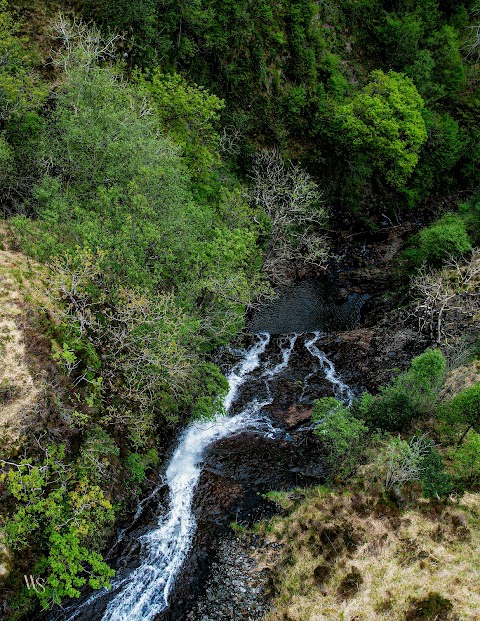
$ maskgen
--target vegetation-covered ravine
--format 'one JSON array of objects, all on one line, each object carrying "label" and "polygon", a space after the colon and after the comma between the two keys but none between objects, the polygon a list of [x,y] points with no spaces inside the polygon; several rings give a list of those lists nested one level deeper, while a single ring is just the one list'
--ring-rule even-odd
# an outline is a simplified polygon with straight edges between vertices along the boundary
[{"label": "vegetation-covered ravine", "polygon": [[10,621],[70,618],[77,608],[85,619],[111,621],[204,621],[233,618],[242,621],[480,620],[478,545],[480,534],[480,139],[480,2],[469,0],[0,0],[0,618]]}]

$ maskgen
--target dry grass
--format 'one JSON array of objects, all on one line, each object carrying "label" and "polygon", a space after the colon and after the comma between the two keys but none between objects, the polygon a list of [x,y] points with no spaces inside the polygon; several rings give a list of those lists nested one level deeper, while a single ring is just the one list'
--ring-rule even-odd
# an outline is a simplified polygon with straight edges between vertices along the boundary
[{"label": "dry grass", "polygon": [[[480,494],[465,495],[460,504],[441,509],[426,501],[421,501],[415,509],[402,511],[363,492],[336,494],[320,490],[312,493],[286,518],[276,518],[261,527],[268,537],[283,543],[282,558],[261,559],[275,569],[276,594],[273,610],[264,621],[405,621],[407,611],[411,610],[415,600],[420,600],[432,593],[437,593],[450,601],[453,607],[452,613],[445,610],[437,619],[480,620]],[[436,620],[435,616],[410,616],[409,619]]]},{"label": "dry grass", "polygon": [[26,416],[35,406],[39,393],[39,378],[40,370],[36,368],[31,358],[27,354],[27,340],[33,337],[25,332],[26,315],[33,302],[38,302],[46,308],[51,303],[41,292],[43,288],[42,279],[43,275],[42,268],[28,260],[25,256],[9,249],[5,242],[8,237],[5,227],[1,227],[0,236],[4,249],[0,250],[0,437],[7,441],[16,440],[20,437]]}]

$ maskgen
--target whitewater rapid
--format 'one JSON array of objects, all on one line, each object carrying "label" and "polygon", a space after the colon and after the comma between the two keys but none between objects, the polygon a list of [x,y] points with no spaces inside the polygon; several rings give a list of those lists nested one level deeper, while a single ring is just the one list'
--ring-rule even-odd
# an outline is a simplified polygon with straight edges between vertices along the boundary
[{"label": "whitewater rapid", "polygon": [[[196,519],[192,508],[194,495],[202,470],[203,461],[208,448],[221,439],[250,428],[269,435],[277,431],[262,410],[274,401],[270,391],[270,382],[287,368],[299,335],[293,334],[280,338],[281,361],[273,365],[267,360],[260,360],[272,337],[267,333],[257,334],[255,343],[247,350],[241,350],[241,359],[231,370],[226,377],[229,387],[219,412],[213,419],[191,423],[182,434],[166,470],[164,481],[169,491],[168,512],[159,519],[157,527],[140,538],[142,564],[124,578],[113,581],[112,588],[116,595],[108,604],[101,621],[151,621],[169,605],[169,597],[176,578],[189,553],[196,529]],[[349,405],[353,398],[352,390],[337,376],[333,364],[316,345],[321,333],[315,332],[312,337],[305,339],[305,347],[319,362],[319,367],[305,379],[305,386],[312,375],[321,372],[332,385],[337,398]],[[237,414],[230,415],[241,387],[252,375],[263,382],[266,389],[263,401],[254,395]],[[91,596],[66,621],[73,621],[81,610],[101,596],[102,591]]]}]

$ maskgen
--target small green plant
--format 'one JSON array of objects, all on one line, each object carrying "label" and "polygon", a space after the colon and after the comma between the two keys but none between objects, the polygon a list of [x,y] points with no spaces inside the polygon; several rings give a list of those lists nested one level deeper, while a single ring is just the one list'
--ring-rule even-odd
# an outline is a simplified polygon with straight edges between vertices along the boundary
[{"label": "small green plant", "polygon": [[281,491],[277,491],[273,490],[268,492],[263,495],[263,497],[270,501],[275,503],[284,509],[287,509],[293,505],[293,502],[290,496],[290,492]]},{"label": "small green plant", "polygon": [[315,434],[320,437],[329,452],[324,463],[329,467],[333,474],[348,476],[355,470],[362,458],[365,448],[366,434],[368,430],[363,421],[358,419],[344,406],[337,400],[333,398],[324,398],[315,402],[312,414],[312,421],[316,423]]},{"label": "small green plant", "polygon": [[236,521],[229,523],[229,527],[235,532],[240,534],[241,533],[245,533],[248,529],[243,525],[237,521]]},{"label": "small green plant", "polygon": [[407,612],[405,618],[406,621],[447,621],[452,618],[451,613],[453,606],[450,600],[435,592],[431,592],[425,597],[418,598],[413,601],[411,607]]},{"label": "small green plant", "polygon": [[480,434],[471,431],[466,436],[462,444],[451,451],[452,469],[458,489],[477,490],[480,488]]}]

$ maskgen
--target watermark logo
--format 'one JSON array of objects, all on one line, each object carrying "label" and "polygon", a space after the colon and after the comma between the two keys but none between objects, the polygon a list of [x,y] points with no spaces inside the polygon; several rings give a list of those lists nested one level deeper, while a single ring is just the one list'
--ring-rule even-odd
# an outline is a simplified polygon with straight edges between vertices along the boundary
[{"label": "watermark logo", "polygon": [[34,589],[37,593],[39,592],[45,592],[45,588],[44,583],[45,583],[45,579],[38,576],[28,575],[24,575],[24,579],[28,590]]}]

